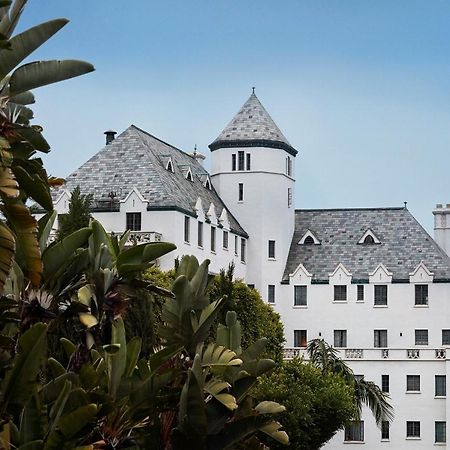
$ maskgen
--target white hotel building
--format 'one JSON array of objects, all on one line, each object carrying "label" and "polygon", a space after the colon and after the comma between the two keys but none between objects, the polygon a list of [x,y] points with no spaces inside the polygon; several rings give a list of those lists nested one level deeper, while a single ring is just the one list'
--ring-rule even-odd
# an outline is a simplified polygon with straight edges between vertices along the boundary
[{"label": "white hotel building", "polygon": [[450,208],[439,206],[435,211],[437,244],[405,208],[382,208],[311,210],[294,209],[296,152],[275,124],[253,93],[218,138],[210,145],[212,166],[209,174],[202,165],[202,154],[187,154],[132,125],[116,138],[113,132],[107,132],[107,145],[67,178],[66,186],[55,194],[55,207],[60,214],[67,212],[71,189],[80,184],[82,192],[94,194],[93,214],[110,232],[119,233],[131,229],[134,243],[161,240],[176,243],[177,250],[158,261],[162,269],[172,268],[174,257],[192,253],[200,259],[211,258],[211,270],[216,273],[233,261],[236,266],[235,275],[258,289],[281,315],[285,330],[287,358],[303,353],[307,341],[320,336],[335,346],[357,374],[373,381],[390,393],[395,411],[394,422],[380,430],[369,413],[364,412],[363,421],[336,435],[324,448],[329,449],[343,448],[348,444],[363,445],[364,449],[429,449],[439,446],[445,447],[450,424],[450,396],[446,397],[446,376],[450,368],[450,294],[450,259],[442,249],[450,251]]}]

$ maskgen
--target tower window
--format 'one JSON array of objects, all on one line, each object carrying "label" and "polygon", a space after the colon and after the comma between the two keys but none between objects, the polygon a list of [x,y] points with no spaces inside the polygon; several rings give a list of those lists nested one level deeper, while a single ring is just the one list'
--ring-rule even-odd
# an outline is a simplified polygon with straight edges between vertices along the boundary
[{"label": "tower window", "polygon": [[232,171],[236,171],[236,154],[232,154]]},{"label": "tower window", "polygon": [[247,171],[251,170],[251,155],[252,154],[248,153],[246,155],[246,169]]},{"label": "tower window", "polygon": [[275,257],[275,241],[273,240],[269,240],[268,243],[268,258],[270,258],[274,259]]},{"label": "tower window", "polygon": [[291,207],[292,203],[292,189],[290,188],[288,188],[288,207]]},{"label": "tower window", "polygon": [[275,285],[268,285],[268,303],[275,303]]},{"label": "tower window", "polygon": [[132,231],[140,231],[141,229],[141,213],[139,212],[136,212],[132,213],[126,213],[126,229]]},{"label": "tower window", "polygon": [[244,199],[244,185],[243,183],[239,183],[238,186],[238,201],[242,202]]},{"label": "tower window", "polygon": [[287,157],[286,162],[286,172],[288,176],[292,176],[292,161],[290,157]]},{"label": "tower window", "polygon": [[243,171],[244,169],[244,155],[245,155],[244,151],[238,151],[238,169],[239,171]]}]

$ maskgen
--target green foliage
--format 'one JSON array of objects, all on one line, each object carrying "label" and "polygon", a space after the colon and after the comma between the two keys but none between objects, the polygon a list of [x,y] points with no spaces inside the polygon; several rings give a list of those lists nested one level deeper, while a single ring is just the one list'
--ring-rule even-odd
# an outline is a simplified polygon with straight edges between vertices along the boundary
[{"label": "green foliage", "polygon": [[[267,377],[263,377],[255,391],[255,396],[259,399],[269,399],[281,403],[286,407],[286,411],[277,418],[289,435],[292,448],[299,450],[314,450],[318,449],[349,421],[355,416],[353,388],[346,383],[342,376],[331,373],[323,374],[321,370],[297,358],[289,362],[285,362]],[[270,443],[270,447],[274,449],[282,447],[274,443]]]},{"label": "green foliage", "polygon": [[92,194],[85,195],[81,194],[80,186],[78,186],[72,191],[69,206],[68,214],[60,215],[59,220],[58,240],[62,240],[63,238],[80,229],[88,227],[91,219],[90,210],[92,204],[93,198]]}]

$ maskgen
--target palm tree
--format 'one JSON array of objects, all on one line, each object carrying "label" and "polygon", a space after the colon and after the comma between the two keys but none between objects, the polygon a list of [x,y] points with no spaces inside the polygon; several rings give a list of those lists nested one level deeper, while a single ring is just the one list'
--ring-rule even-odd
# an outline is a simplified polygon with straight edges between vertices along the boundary
[{"label": "palm tree", "polygon": [[389,403],[390,395],[382,391],[379,386],[372,382],[355,376],[352,370],[343,360],[339,358],[337,350],[332,347],[322,339],[314,339],[308,342],[307,351],[310,363],[324,372],[329,372],[341,375],[349,385],[354,387],[355,408],[358,421],[361,416],[363,405],[366,405],[371,411],[379,427],[383,421],[392,422],[394,415],[393,406]]}]

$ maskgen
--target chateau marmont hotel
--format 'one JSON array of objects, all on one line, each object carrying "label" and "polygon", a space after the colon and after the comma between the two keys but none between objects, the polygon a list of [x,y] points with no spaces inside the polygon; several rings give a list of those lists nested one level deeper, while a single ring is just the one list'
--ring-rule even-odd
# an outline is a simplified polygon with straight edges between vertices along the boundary
[{"label": "chateau marmont hotel", "polygon": [[211,172],[203,167],[204,156],[200,152],[187,153],[132,125],[116,137],[114,131],[106,131],[106,146],[68,177],[65,186],[54,193],[55,207],[59,214],[67,213],[71,190],[79,185],[83,194],[94,194],[92,214],[109,232],[120,233],[128,229],[134,242],[167,241],[177,244],[177,250],[157,261],[163,270],[171,268],[177,255],[192,254],[201,260],[209,257],[214,274],[234,262],[236,276],[260,291],[263,297],[283,318],[286,342],[285,358],[303,355],[308,340],[321,337],[334,346],[356,374],[373,381],[390,394],[395,411],[395,421],[378,428],[370,413],[364,413],[361,421],[338,433],[324,448],[328,450],[343,448],[349,443],[367,449],[429,449],[439,446],[446,449],[446,435],[450,433],[450,397],[446,396],[446,376],[450,369],[450,248],[450,205],[436,205],[434,241],[405,207],[328,209],[295,209],[295,171],[297,151],[287,140],[253,92],[236,115],[209,147],[211,152]]}]

